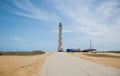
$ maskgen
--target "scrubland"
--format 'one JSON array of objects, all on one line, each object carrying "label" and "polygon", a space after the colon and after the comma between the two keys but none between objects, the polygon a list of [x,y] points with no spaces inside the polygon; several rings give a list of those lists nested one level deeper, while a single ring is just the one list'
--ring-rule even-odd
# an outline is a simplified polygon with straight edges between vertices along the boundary
[{"label": "scrubland", "polygon": [[36,55],[26,55],[28,56],[22,55],[14,55],[16,56],[10,55],[5,55],[7,56],[4,55],[0,56],[0,76],[39,76],[40,71],[42,66],[44,62],[46,57],[50,55],[52,53],[44,53],[46,54]]},{"label": "scrubland", "polygon": [[88,53],[79,52],[75,53],[67,53],[73,56],[77,56],[76,57],[90,61],[100,64],[107,66],[116,68],[120,69],[120,53]]}]

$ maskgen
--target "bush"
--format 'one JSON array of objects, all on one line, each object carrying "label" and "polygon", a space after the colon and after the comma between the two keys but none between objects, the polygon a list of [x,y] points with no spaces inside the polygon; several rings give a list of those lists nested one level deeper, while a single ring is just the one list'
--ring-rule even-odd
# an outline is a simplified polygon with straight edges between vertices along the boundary
[{"label": "bush", "polygon": [[22,51],[12,52],[13,51],[5,52],[0,52],[0,56],[3,55],[37,55],[44,54],[46,52],[39,50],[35,50],[33,51],[29,51],[25,52],[27,51],[24,51],[20,52]]},{"label": "bush", "polygon": [[39,50],[33,50],[32,52],[36,54],[44,54],[46,52]]}]

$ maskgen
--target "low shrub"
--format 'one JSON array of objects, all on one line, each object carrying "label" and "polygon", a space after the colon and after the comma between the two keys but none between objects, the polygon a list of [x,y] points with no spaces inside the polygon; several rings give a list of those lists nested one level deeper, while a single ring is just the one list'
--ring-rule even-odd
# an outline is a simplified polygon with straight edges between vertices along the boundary
[{"label": "low shrub", "polygon": [[40,50],[34,50],[32,51],[26,51],[28,52],[24,51],[20,51],[12,52],[13,51],[3,52],[4,51],[0,52],[0,56],[3,55],[36,55],[45,54],[45,52]]}]

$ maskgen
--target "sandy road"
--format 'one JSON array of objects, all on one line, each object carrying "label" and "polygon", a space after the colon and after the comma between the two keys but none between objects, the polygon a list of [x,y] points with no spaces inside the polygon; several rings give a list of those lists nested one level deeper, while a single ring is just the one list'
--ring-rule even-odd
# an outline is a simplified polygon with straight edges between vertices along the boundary
[{"label": "sandy road", "polygon": [[59,53],[55,53],[47,58],[47,59],[41,71],[40,76],[120,76],[120,69],[116,69],[114,68],[108,67],[94,63],[84,60],[80,59],[76,57],[71,56],[67,54],[60,52]]}]

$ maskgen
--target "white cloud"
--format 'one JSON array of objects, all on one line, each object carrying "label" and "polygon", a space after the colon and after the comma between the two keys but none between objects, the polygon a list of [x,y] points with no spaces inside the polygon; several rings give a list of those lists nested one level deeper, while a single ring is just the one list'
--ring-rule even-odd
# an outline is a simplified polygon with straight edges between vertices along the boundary
[{"label": "white cloud", "polygon": [[[59,0],[52,0],[55,5],[56,9],[61,13],[64,19],[69,20],[66,24],[67,24],[67,26],[65,25],[62,26],[66,26],[65,29],[72,29],[72,32],[74,32],[75,36],[71,39],[76,42],[76,40],[79,41],[82,38],[87,39],[92,38],[96,39],[97,42],[103,42],[114,43],[119,44],[120,34],[120,7],[117,6],[120,6],[119,0],[112,0],[104,1],[88,0],[65,0],[67,1]],[[78,42],[75,44],[80,43]]]},{"label": "white cloud", "polygon": [[56,12],[50,12],[43,10],[41,9],[43,8],[39,8],[34,4],[30,2],[32,1],[28,0],[13,0],[13,3],[16,7],[15,8],[9,5],[5,4],[3,4],[3,7],[7,9],[12,12],[22,16],[31,18],[36,19],[48,21],[55,22],[59,20],[59,17],[54,13]]},{"label": "white cloud", "polygon": [[16,41],[22,41],[22,39],[18,37],[14,37],[13,40]]}]

